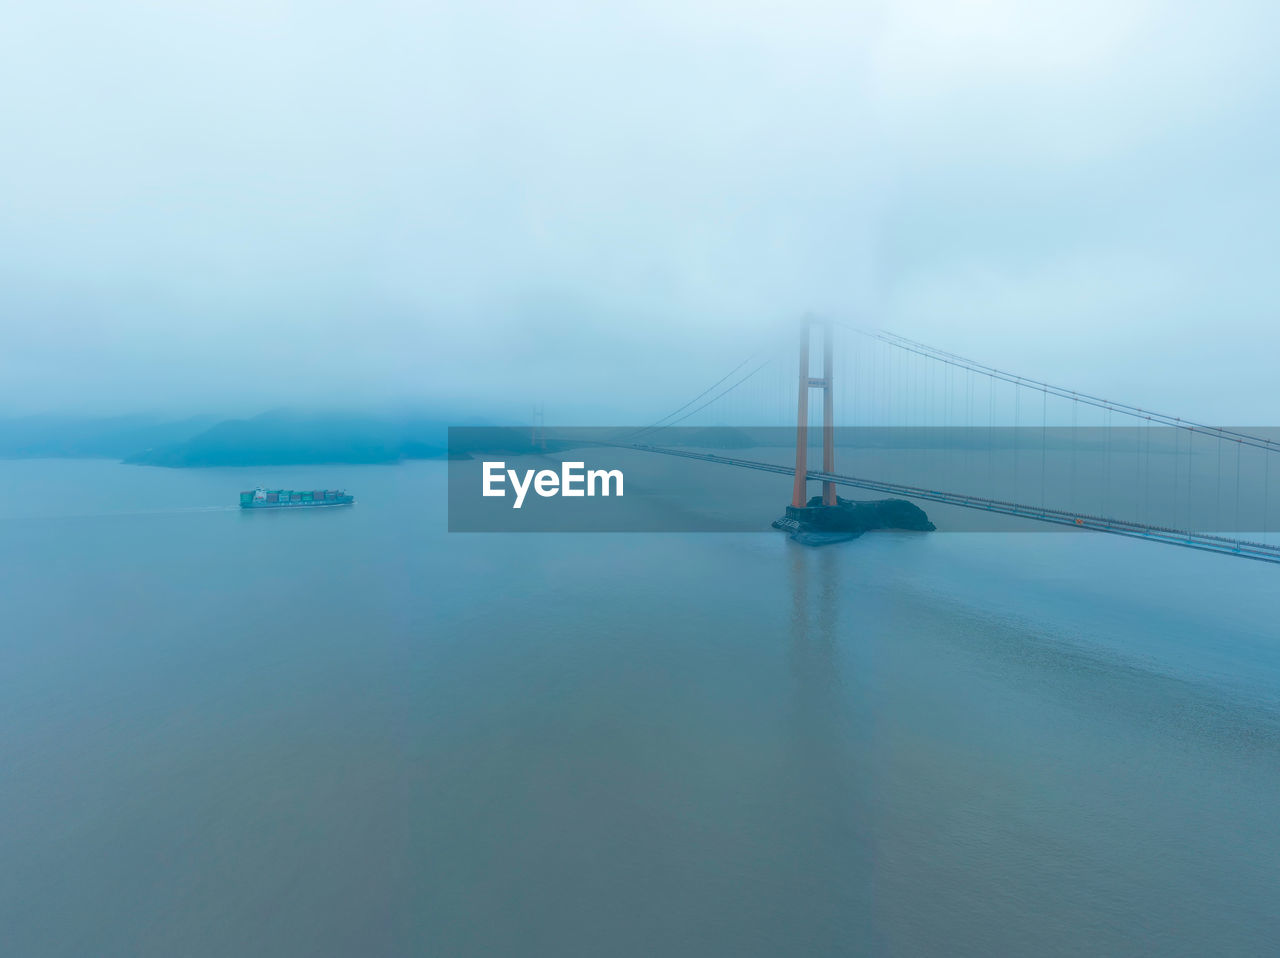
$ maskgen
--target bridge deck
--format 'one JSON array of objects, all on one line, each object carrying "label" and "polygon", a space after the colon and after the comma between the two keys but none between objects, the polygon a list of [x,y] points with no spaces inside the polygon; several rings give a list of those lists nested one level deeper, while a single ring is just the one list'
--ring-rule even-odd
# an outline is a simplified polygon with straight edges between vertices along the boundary
[{"label": "bridge deck", "polygon": [[[1280,564],[1280,546],[1148,525],[1142,523],[1077,513],[846,475],[810,470],[806,473],[809,479],[884,493],[904,498],[936,502],[1081,529],[1141,539],[1221,554]],[[790,466],[638,443],[617,443],[623,446],[639,450],[791,476],[796,471]]]}]

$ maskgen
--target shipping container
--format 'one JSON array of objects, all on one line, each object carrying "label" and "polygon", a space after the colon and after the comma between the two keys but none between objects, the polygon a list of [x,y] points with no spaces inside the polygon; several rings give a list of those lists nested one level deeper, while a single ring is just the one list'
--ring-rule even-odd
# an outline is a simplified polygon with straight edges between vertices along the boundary
[{"label": "shipping container", "polygon": [[245,509],[254,509],[266,507],[310,507],[320,505],[351,505],[355,498],[342,490],[267,490],[260,488],[252,492],[240,492],[240,506]]}]

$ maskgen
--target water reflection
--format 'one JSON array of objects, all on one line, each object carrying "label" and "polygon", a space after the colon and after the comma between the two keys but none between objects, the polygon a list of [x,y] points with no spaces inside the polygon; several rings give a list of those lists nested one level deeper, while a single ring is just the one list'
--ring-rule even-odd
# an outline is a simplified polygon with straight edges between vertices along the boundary
[{"label": "water reflection", "polygon": [[791,672],[796,685],[796,721],[808,730],[800,739],[811,744],[838,739],[843,693],[838,655],[841,594],[839,589],[840,555],[835,547],[814,549],[792,544],[790,548],[789,564],[792,606],[791,611],[790,660]]},{"label": "water reflection", "polygon": [[838,548],[813,549],[792,544],[789,557],[791,608],[789,655],[793,691],[788,719],[787,765],[789,780],[783,790],[789,809],[783,818],[789,829],[790,854],[804,866],[811,893],[797,899],[794,906],[804,912],[794,917],[813,931],[813,948],[862,947],[869,943],[871,857],[866,828],[865,786],[860,786],[854,754],[849,741],[849,686],[841,679],[841,647],[857,641],[847,621],[842,629],[841,565],[849,557]]}]

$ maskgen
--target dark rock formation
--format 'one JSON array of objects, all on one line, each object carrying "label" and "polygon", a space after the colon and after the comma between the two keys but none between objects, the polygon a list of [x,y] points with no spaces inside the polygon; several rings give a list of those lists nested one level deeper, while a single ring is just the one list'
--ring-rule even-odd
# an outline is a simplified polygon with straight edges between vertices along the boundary
[{"label": "dark rock formation", "polygon": [[838,497],[836,506],[824,506],[819,495],[810,499],[805,507],[787,507],[786,516],[775,521],[773,527],[788,532],[793,540],[806,545],[821,545],[851,540],[868,531],[880,529],[891,529],[915,531],[934,531],[935,527],[923,510],[907,500],[893,499],[869,501],[855,501]]}]

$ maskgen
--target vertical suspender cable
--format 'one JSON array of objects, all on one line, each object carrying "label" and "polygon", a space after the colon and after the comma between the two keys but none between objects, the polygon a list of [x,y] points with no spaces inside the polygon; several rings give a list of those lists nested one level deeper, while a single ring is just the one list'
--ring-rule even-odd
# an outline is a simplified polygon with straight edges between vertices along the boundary
[{"label": "vertical suspender cable", "polygon": [[1042,390],[1042,452],[1041,485],[1041,506],[1045,508],[1046,502],[1047,460],[1047,390]]},{"label": "vertical suspender cable", "polygon": [[1240,532],[1240,486],[1241,464],[1241,444],[1237,442],[1236,477],[1236,501],[1235,512],[1236,514],[1234,531]]}]

